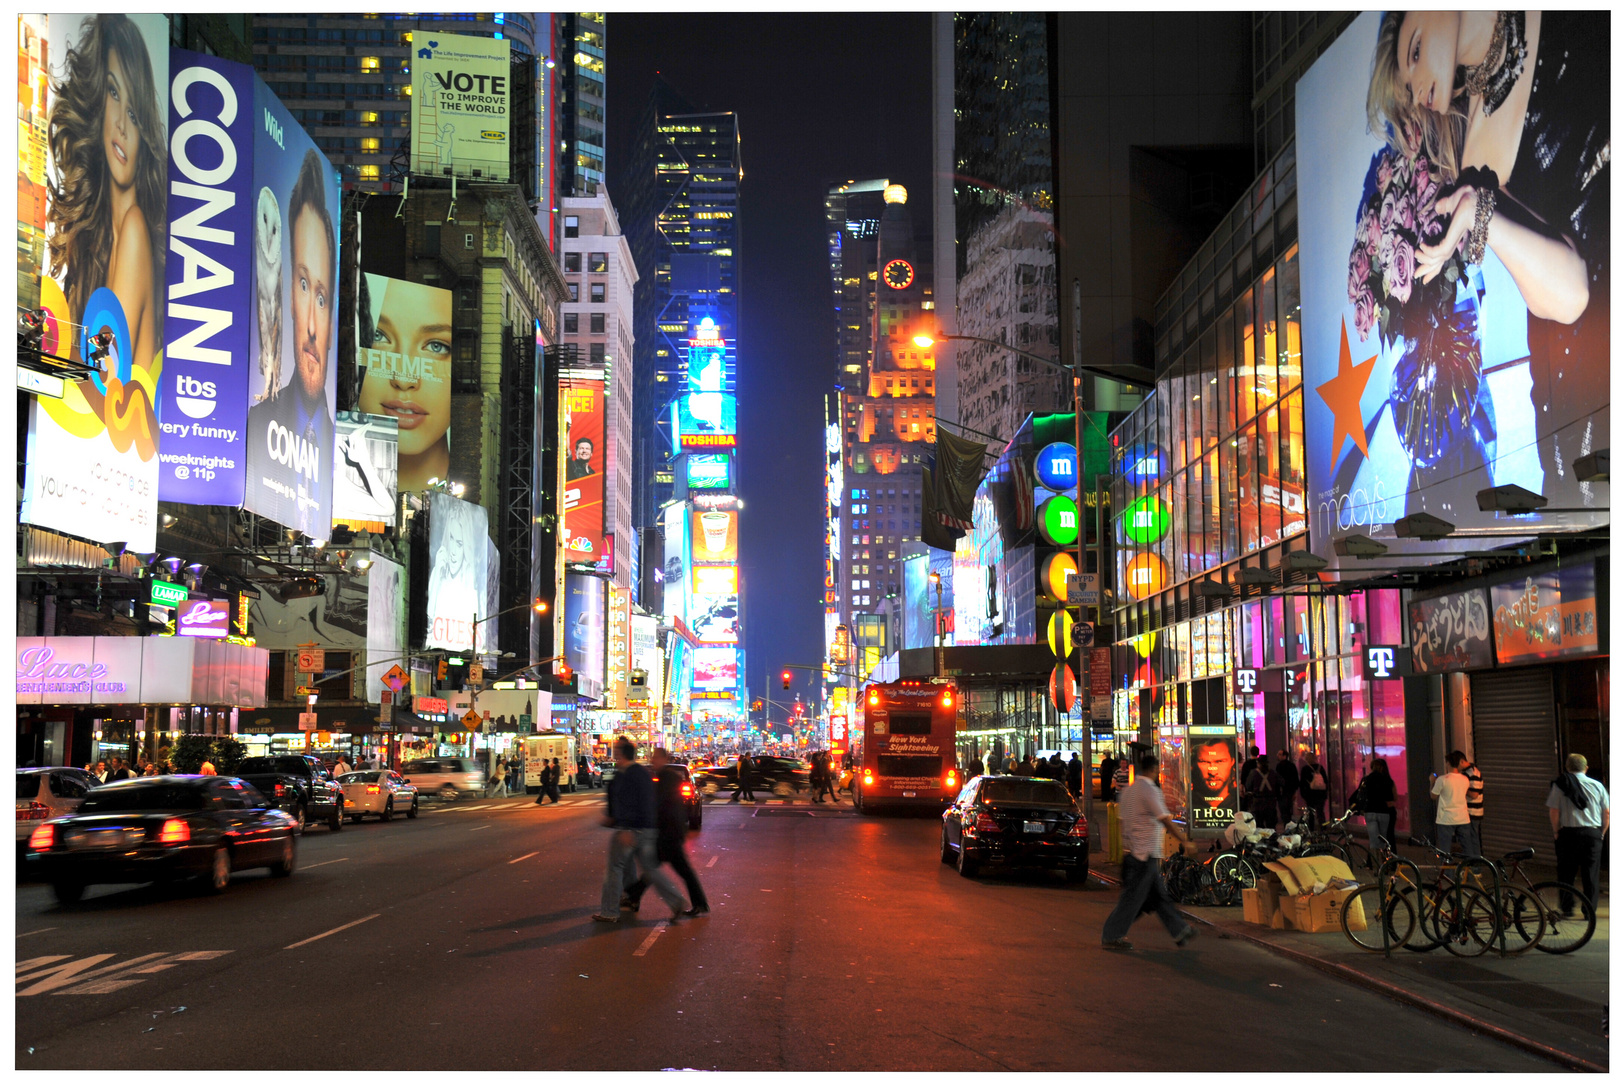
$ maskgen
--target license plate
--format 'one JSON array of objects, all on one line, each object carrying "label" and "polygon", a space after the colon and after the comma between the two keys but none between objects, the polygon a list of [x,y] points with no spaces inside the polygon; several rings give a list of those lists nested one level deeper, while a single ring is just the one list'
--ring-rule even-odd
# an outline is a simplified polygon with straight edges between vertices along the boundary
[{"label": "license plate", "polygon": [[1045,832],[1045,823],[1038,821],[1027,821],[1023,823],[1023,831],[1027,833],[1041,833]]},{"label": "license plate", "polygon": [[89,832],[73,838],[76,846],[99,849],[108,848],[117,848],[125,845],[125,835],[122,829],[108,829]]},{"label": "license plate", "polygon": [[916,797],[916,792],[912,791],[903,791],[903,797]]}]

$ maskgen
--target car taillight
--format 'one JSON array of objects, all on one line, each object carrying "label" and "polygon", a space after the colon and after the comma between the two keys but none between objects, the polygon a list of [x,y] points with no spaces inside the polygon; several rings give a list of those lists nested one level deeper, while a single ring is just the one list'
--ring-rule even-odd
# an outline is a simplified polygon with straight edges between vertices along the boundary
[{"label": "car taillight", "polygon": [[274,786],[274,795],[279,798],[284,797],[286,793],[286,786],[281,782],[276,782]]},{"label": "car taillight", "polygon": [[1000,827],[992,816],[984,810],[976,815],[972,826],[975,831],[982,832],[1001,832]]},{"label": "car taillight", "polygon": [[873,782],[872,769],[864,769],[863,774],[863,783],[870,786]]},{"label": "car taillight", "polygon": [[682,786],[682,795],[687,796],[691,795],[693,791],[692,785],[688,783],[684,783]]},{"label": "car taillight", "polygon": [[368,794],[374,794],[379,793],[380,789],[379,785],[373,784],[369,784],[366,789]]},{"label": "car taillight", "polygon": [[28,846],[31,851],[42,851],[47,850],[54,846],[56,835],[56,826],[49,824],[43,824],[35,828],[31,835]]},{"label": "car taillight", "polygon": [[43,820],[52,816],[48,805],[32,800],[26,807],[21,806],[17,807],[17,820],[21,821],[34,820]]},{"label": "car taillight", "polygon": [[1088,825],[1086,817],[1078,817],[1075,822],[1069,830],[1067,835],[1073,838],[1086,839],[1088,836]]},{"label": "car taillight", "polygon": [[957,774],[955,769],[949,769],[946,775],[945,784],[948,788],[957,786]]},{"label": "car taillight", "polygon": [[173,818],[164,822],[158,837],[158,843],[185,843],[190,841],[189,823],[181,819]]}]

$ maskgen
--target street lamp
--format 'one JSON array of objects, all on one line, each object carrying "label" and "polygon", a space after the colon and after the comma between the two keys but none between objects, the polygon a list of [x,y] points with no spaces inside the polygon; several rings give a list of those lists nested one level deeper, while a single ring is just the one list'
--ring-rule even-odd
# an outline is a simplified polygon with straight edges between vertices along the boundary
[{"label": "street lamp", "polygon": [[936,593],[935,618],[935,644],[937,648],[941,647],[943,639],[942,635],[941,616],[943,605],[942,593],[943,589],[941,576],[938,572],[932,571],[928,574],[930,582],[934,585]]}]

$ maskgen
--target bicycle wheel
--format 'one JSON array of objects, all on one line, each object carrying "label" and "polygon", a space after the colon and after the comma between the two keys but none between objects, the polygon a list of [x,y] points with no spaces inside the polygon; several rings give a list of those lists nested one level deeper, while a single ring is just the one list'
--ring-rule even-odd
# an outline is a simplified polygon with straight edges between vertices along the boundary
[{"label": "bicycle wheel", "polygon": [[[1499,901],[1503,914],[1504,947],[1507,954],[1516,955],[1528,951],[1540,942],[1546,931],[1546,914],[1542,901],[1530,891],[1518,885],[1502,885]],[[1490,903],[1493,899],[1492,894],[1484,893]]]},{"label": "bicycle wheel", "polygon": [[1233,881],[1239,890],[1256,888],[1256,873],[1254,867],[1234,852],[1225,852],[1214,859],[1211,865],[1211,871],[1214,879],[1218,881]]},{"label": "bicycle wheel", "polygon": [[[1382,901],[1378,884],[1366,884],[1353,891],[1346,901],[1342,916],[1343,933],[1354,945],[1368,952],[1383,952],[1388,946],[1395,948],[1407,941],[1414,931],[1416,919],[1414,909],[1407,897],[1395,892],[1388,892]],[[1354,903],[1359,904],[1365,927],[1355,930],[1350,916]]]},{"label": "bicycle wheel", "polygon": [[1437,906],[1437,887],[1433,884],[1419,887],[1407,887],[1400,890],[1414,905],[1416,913],[1416,931],[1403,946],[1405,950],[1417,952],[1431,952],[1444,944],[1438,934],[1435,917]]},{"label": "bicycle wheel", "polygon": [[1491,898],[1481,890],[1471,885],[1452,884],[1444,888],[1438,887],[1437,907],[1434,913],[1435,931],[1434,936],[1453,955],[1466,958],[1480,957],[1489,949],[1495,937],[1497,911]]},{"label": "bicycle wheel", "polygon": [[1544,934],[1535,947],[1545,953],[1564,954],[1577,951],[1593,937],[1597,923],[1597,914],[1594,905],[1578,890],[1571,886],[1555,882],[1542,882],[1531,887],[1541,903],[1545,920]]},{"label": "bicycle wheel", "polygon": [[1347,864],[1349,868],[1351,867],[1346,850],[1340,845],[1332,841],[1317,841],[1304,847],[1300,857],[1332,856]]}]

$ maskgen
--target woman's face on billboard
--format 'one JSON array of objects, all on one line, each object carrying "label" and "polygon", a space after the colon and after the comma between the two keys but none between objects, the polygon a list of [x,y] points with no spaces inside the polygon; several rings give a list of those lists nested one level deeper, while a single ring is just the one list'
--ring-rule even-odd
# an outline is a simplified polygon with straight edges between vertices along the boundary
[{"label": "woman's face on billboard", "polygon": [[1432,11],[1428,12],[1407,12],[1398,35],[1399,69],[1415,105],[1439,113],[1446,113],[1453,94],[1460,19],[1459,12]]},{"label": "woman's face on billboard", "polygon": [[114,186],[127,189],[133,184],[140,147],[140,133],[136,125],[133,96],[124,63],[115,49],[108,52],[107,88],[103,114],[103,151]]},{"label": "woman's face on billboard", "polygon": [[450,422],[451,292],[389,278],[372,345],[373,350],[399,355],[391,365],[369,366],[361,391],[359,404],[363,412],[395,416],[399,423],[399,454],[404,457],[425,453],[445,438]]}]

